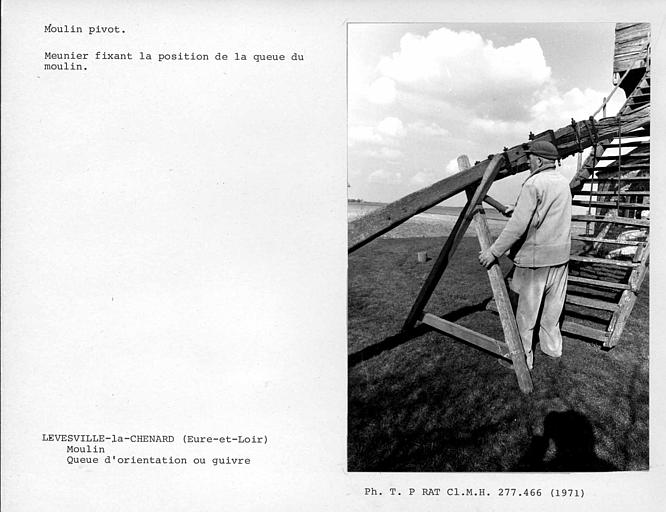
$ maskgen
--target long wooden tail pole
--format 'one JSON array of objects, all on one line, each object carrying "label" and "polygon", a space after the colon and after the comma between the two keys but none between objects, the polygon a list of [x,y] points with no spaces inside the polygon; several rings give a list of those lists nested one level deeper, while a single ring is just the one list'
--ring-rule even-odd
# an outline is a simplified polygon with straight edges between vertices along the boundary
[{"label": "long wooden tail pole", "polygon": [[[348,253],[352,252],[411,218],[479,182],[491,161],[487,159],[466,170],[441,180],[430,186],[415,192],[359,218],[348,223]],[[617,136],[619,126],[623,135],[630,132],[649,125],[650,121],[650,107],[647,105],[627,114],[623,114],[621,123],[616,117],[603,118],[595,123],[597,132],[596,139],[603,140]],[[581,138],[576,137],[576,129],[569,125],[554,132],[560,156],[564,158],[592,145],[593,141],[582,122],[578,122],[576,126]],[[503,163],[496,178],[501,179],[515,173],[527,169],[528,165],[521,145],[510,148],[505,152],[508,161]]]},{"label": "long wooden tail pole", "polygon": [[477,206],[487,194],[499,171],[504,157],[503,153],[494,156],[486,168],[481,181],[472,195],[468,200],[430,272],[403,326],[403,331],[407,331],[413,328],[422,315],[425,306],[429,300],[446,268],[454,252],[473,218]]}]

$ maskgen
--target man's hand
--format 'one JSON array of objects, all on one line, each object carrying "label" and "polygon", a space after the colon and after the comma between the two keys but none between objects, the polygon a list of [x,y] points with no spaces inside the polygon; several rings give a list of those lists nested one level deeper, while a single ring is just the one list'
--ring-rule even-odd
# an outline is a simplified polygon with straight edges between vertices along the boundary
[{"label": "man's hand", "polygon": [[506,205],[503,212],[501,213],[506,217],[511,217],[513,212],[515,209],[515,205],[511,204],[513,205]]},{"label": "man's hand", "polygon": [[490,249],[480,251],[478,259],[481,264],[488,270],[496,260],[496,258]]}]

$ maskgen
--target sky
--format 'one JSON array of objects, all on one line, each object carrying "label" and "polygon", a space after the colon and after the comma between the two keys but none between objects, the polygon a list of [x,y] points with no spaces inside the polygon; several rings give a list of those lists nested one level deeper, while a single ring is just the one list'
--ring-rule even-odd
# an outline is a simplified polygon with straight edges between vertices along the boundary
[{"label": "sky", "polygon": [[[508,147],[527,141],[530,131],[535,133],[568,125],[572,119],[587,119],[600,105],[613,88],[612,78],[614,23],[390,24],[360,24],[348,24],[348,197],[370,201],[389,202],[458,172],[456,157],[466,153],[472,163]],[[495,183],[489,194],[508,204],[514,202],[526,174],[521,174]],[[624,101],[624,92],[619,88],[607,106],[607,115],[614,115]],[[562,160],[561,172],[570,178],[575,171],[577,156]],[[451,206],[464,205],[464,196],[460,194],[443,203]]]}]

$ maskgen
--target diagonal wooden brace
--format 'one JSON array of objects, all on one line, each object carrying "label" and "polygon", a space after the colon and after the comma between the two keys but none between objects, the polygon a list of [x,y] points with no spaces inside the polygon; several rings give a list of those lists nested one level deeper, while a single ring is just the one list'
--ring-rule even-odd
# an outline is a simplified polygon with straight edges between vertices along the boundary
[{"label": "diagonal wooden brace", "polygon": [[476,207],[486,196],[500,169],[504,158],[504,154],[498,154],[493,157],[490,163],[486,168],[481,181],[461,212],[455,224],[429,274],[403,326],[403,331],[410,331],[421,318],[424,308],[432,295],[461,239],[469,226],[476,211]]}]

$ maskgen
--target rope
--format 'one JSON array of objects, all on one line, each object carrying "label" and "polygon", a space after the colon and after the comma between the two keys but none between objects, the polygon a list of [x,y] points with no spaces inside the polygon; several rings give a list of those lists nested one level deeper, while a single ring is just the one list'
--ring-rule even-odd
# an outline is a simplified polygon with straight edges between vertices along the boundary
[{"label": "rope", "polygon": [[[590,182],[590,192],[588,200],[588,215],[591,215],[592,203],[592,199],[595,185],[594,181],[596,170],[597,160],[598,134],[595,122],[593,116],[590,116],[588,120],[583,121],[584,124],[592,142],[592,154],[593,160],[591,177]],[[590,236],[590,230],[591,224],[589,221],[586,225],[586,236]]]},{"label": "rope", "polygon": [[619,218],[620,214],[620,201],[622,169],[622,131],[621,126],[622,122],[621,113],[618,113],[617,119],[618,119],[618,158],[617,183],[616,210],[616,214]]}]

